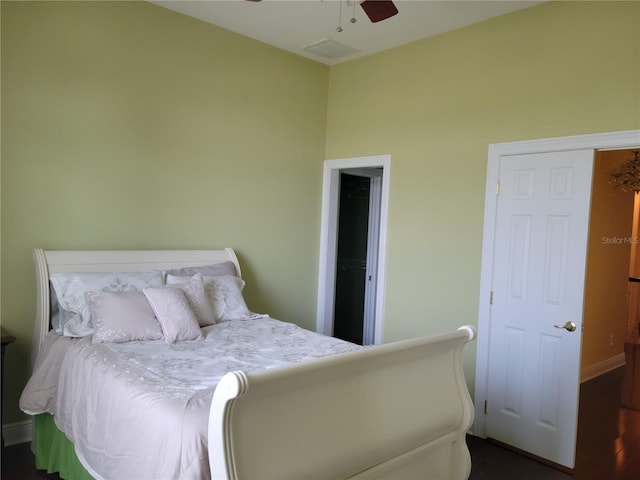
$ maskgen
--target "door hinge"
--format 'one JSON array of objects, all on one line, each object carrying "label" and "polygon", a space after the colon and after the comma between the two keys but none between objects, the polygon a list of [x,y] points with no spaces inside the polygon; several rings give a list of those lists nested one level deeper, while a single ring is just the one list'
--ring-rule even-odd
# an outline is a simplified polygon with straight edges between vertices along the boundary
[{"label": "door hinge", "polygon": [[499,195],[500,193],[500,181],[497,181],[496,186],[496,195]]},{"label": "door hinge", "polygon": [[493,300],[494,294],[492,290],[490,293],[490,296],[489,301],[490,305],[493,305]]},{"label": "door hinge", "polygon": [[488,406],[487,408],[488,403],[486,399],[484,402],[484,413],[486,416],[487,412],[487,410]]}]

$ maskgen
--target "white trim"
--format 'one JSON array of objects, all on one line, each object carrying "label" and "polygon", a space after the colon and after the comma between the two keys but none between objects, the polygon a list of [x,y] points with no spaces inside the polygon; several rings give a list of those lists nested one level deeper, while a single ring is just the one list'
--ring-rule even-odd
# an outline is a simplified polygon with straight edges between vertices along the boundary
[{"label": "white trim", "polygon": [[25,421],[18,422],[2,425],[2,434],[5,441],[5,446],[9,446],[24,443],[31,442],[33,435],[33,420],[27,420]]},{"label": "white trim", "polygon": [[475,403],[475,420],[473,428],[474,433],[481,437],[486,436],[486,417],[484,413],[484,403],[487,398],[489,345],[490,313],[490,294],[491,290],[494,240],[497,201],[495,192],[498,179],[499,164],[501,156],[583,149],[612,149],[637,148],[640,144],[640,130],[628,130],[630,131],[613,132],[504,143],[489,145],[486,184],[480,286],[480,296],[478,322],[478,338],[476,364]]},{"label": "white trim", "polygon": [[380,209],[380,233],[379,237],[376,288],[374,344],[382,343],[384,294],[386,275],[386,247],[388,216],[391,155],[384,155],[328,160],[324,161],[320,244],[317,311],[316,331],[331,336],[333,332],[333,308],[335,281],[335,265],[333,261],[336,255],[337,243],[336,234],[337,230],[339,179],[341,170],[356,168],[383,168],[382,193]]},{"label": "white trim", "polygon": [[337,227],[339,199],[335,191],[340,179],[340,173],[338,169],[331,169],[325,161],[323,180],[322,208],[321,219],[321,232],[319,258],[319,268],[317,310],[317,321],[316,328],[317,332],[327,335],[333,335],[333,316],[331,305],[327,304],[329,299],[334,299],[335,289],[336,265],[328,259],[335,259],[337,248],[337,235],[329,235],[329,231],[335,234]]},{"label": "white trim", "polygon": [[583,383],[625,365],[625,354],[623,352],[591,366],[581,369],[580,383]]}]

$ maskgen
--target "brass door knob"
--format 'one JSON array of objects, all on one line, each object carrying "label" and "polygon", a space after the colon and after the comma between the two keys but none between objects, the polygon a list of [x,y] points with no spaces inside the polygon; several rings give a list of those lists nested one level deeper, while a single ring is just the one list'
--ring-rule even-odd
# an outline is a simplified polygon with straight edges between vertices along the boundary
[{"label": "brass door knob", "polygon": [[572,332],[576,330],[576,325],[575,323],[571,321],[567,321],[565,324],[559,325],[554,325],[555,328],[563,328],[570,332]]}]

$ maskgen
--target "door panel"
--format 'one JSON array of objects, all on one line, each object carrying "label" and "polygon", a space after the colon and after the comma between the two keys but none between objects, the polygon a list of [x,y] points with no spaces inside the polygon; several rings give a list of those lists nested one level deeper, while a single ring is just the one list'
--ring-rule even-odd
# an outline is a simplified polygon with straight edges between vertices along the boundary
[{"label": "door panel", "polygon": [[363,345],[373,345],[375,342],[375,324],[377,295],[375,286],[377,282],[378,274],[378,261],[381,217],[382,183],[381,171],[379,175],[371,177],[368,228],[366,271],[366,284],[364,302]]},{"label": "door panel", "polygon": [[[572,468],[574,463],[579,383],[580,352],[586,254],[593,158],[593,150],[574,151],[502,156],[499,169],[500,189],[497,204],[493,273],[487,406],[487,436],[560,464]],[[573,332],[554,326],[573,321],[577,327]]]}]

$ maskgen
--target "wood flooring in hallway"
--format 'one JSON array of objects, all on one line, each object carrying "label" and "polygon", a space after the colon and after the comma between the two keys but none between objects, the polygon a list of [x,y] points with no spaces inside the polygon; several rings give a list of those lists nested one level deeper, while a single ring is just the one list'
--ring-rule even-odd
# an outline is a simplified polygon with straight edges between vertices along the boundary
[{"label": "wood flooring in hallway", "polygon": [[579,415],[577,441],[576,466],[572,475],[564,473],[526,458],[518,454],[475,437],[469,437],[468,442],[472,457],[472,471],[470,479],[505,480],[640,480],[640,411],[620,408],[620,401],[624,366],[582,384],[580,394]]}]

